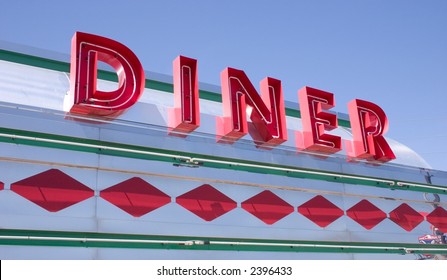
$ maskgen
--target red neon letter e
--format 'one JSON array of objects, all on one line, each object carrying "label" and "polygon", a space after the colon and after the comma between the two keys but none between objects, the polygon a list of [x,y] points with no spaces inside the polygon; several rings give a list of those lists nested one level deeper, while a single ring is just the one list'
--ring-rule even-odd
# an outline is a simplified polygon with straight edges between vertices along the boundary
[{"label": "red neon letter e", "polygon": [[171,135],[182,137],[186,137],[188,133],[194,131],[200,124],[199,99],[198,79],[197,68],[197,60],[181,56],[179,56],[173,61],[174,93],[174,108],[170,109],[169,112],[168,128]]},{"label": "red neon letter e", "polygon": [[221,74],[223,117],[217,118],[217,138],[218,142],[227,143],[231,144],[248,133],[249,131],[246,117],[248,113],[254,127],[250,132],[258,147],[269,148],[281,144],[287,140],[287,134],[285,118],[285,110],[282,90],[281,81],[271,78],[266,78],[261,81],[261,97],[258,93],[246,75],[242,70],[231,68],[226,68]]},{"label": "red neon letter e", "polygon": [[341,137],[324,133],[325,130],[332,130],[338,127],[337,115],[327,112],[323,112],[323,110],[327,110],[335,106],[334,95],[331,93],[308,87],[304,87],[298,91],[303,131],[304,132],[297,132],[296,135],[298,149],[305,150],[322,152],[328,154],[335,153],[341,150]]},{"label": "red neon letter e", "polygon": [[366,101],[355,99],[348,103],[348,109],[353,137],[353,141],[346,140],[345,142],[348,156],[354,158],[365,159],[371,161],[387,162],[396,158],[393,152],[383,136],[383,135],[388,129],[388,121],[384,112],[380,107],[373,103]]},{"label": "red neon letter e", "polygon": [[[64,101],[64,110],[73,113],[88,115],[117,115],[135,104],[143,92],[145,84],[144,72],[140,62],[133,52],[125,46],[113,40],[95,35],[80,32],[76,32],[72,39],[70,78],[70,90],[69,94]],[[97,80],[97,62],[98,60],[108,64],[114,68],[118,77],[118,90],[107,92],[97,90],[96,84]]]}]

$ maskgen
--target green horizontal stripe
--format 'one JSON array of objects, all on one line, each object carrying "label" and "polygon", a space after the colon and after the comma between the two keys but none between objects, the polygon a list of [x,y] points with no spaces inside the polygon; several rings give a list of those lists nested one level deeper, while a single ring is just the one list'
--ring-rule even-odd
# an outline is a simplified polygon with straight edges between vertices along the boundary
[{"label": "green horizontal stripe", "polygon": [[[428,189],[423,186],[417,186],[421,183],[409,182],[405,182],[392,179],[366,176],[360,176],[353,174],[320,171],[314,169],[298,168],[291,166],[223,157],[179,151],[154,148],[97,140],[73,137],[7,128],[0,128],[0,142],[59,149],[69,150],[106,155],[147,160],[168,162],[178,165],[184,165],[243,171],[260,174],[268,174],[291,177],[368,186],[385,188],[390,189],[398,189],[429,193],[438,193],[443,194],[447,193],[447,187],[438,185],[429,185],[435,189]],[[191,158],[195,158],[199,160],[199,165],[186,161]],[[406,183],[400,187],[397,182]],[[389,182],[382,182],[385,180]]]},{"label": "green horizontal stripe", "polygon": [[[0,60],[38,67],[57,71],[66,72],[70,72],[70,63],[53,60],[39,57],[0,49]],[[173,93],[173,84],[149,79],[146,79],[145,84],[146,88],[157,90],[170,93]],[[199,90],[199,95],[201,99],[217,102],[222,102],[222,98],[220,93],[203,90]],[[117,82],[117,77],[115,73],[98,69],[98,78],[104,80]],[[301,116],[299,109],[290,108],[286,108],[286,114],[287,116],[300,118]],[[347,120],[339,119],[338,121],[340,126],[350,128],[350,122]]]},{"label": "green horizontal stripe", "polygon": [[0,245],[33,246],[91,247],[98,248],[154,249],[195,250],[253,251],[264,252],[303,252],[326,253],[377,253],[400,254],[447,254],[447,245],[431,244],[393,243],[330,241],[311,241],[289,240],[255,239],[221,238],[198,236],[173,236],[121,234],[85,232],[72,232],[4,229],[0,229]]}]

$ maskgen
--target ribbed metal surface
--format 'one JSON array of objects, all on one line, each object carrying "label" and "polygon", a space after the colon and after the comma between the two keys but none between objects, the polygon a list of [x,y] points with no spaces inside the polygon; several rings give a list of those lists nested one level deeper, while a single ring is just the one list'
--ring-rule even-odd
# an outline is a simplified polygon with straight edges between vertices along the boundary
[{"label": "ribbed metal surface", "polygon": [[[434,207],[421,192],[387,189],[356,184],[331,182],[309,178],[299,178],[250,172],[250,168],[235,170],[201,166],[197,168],[174,165],[169,162],[100,154],[92,152],[62,149],[56,141],[43,147],[34,146],[30,137],[27,143],[16,144],[12,141],[0,143],[0,180],[5,186],[0,192],[0,226],[5,229],[44,230],[83,232],[267,239],[363,242],[417,243],[419,236],[429,233],[431,224],[423,217],[433,212]],[[114,122],[86,120],[82,121],[66,118],[62,110],[64,96],[70,87],[66,73],[8,62],[0,60],[0,127],[94,140],[185,152],[303,168],[405,181],[427,184],[426,175],[431,175],[432,184],[447,186],[447,176],[445,172],[427,170],[428,166],[424,160],[404,145],[388,139],[397,159],[391,164],[377,166],[361,163],[346,162],[344,151],[329,159],[295,152],[293,131],[301,129],[300,119],[287,117],[290,139],[278,148],[270,151],[256,149],[249,135],[234,145],[215,144],[215,118],[221,115],[221,103],[205,100],[201,101],[201,127],[186,139],[166,135],[167,109],[174,105],[172,94],[147,88],[140,102]],[[136,252],[132,249],[64,248],[1,246],[0,258],[36,258],[43,253],[50,258],[189,258],[322,258],[309,253],[299,255],[290,253],[214,252],[212,257],[205,251],[191,252],[172,252],[153,250]],[[50,211],[14,190],[14,184],[53,168],[93,190],[94,195],[57,211]],[[172,199],[170,203],[158,203],[154,210],[133,216],[116,205],[123,202],[112,203],[100,197],[101,192],[136,177],[146,182]],[[325,254],[323,258],[381,258],[376,255],[350,254]],[[401,213],[413,215],[409,224],[401,226],[395,221]],[[350,140],[349,130],[339,127],[334,133]],[[321,205],[330,205],[320,214],[302,215],[316,209]],[[326,215],[330,209],[339,209],[339,214],[328,222]],[[213,212],[212,204],[227,202],[226,208]],[[440,201],[437,206],[447,209],[446,195],[439,195]],[[101,81],[99,86],[105,89],[114,88],[113,82]],[[386,258],[415,258],[412,256],[386,255]],[[259,195],[266,191],[269,205]],[[418,213],[424,218],[419,224],[415,223],[419,218]],[[367,213],[360,218],[359,210]],[[187,194],[199,188],[198,193]],[[377,217],[368,212],[378,212]],[[357,214],[361,222],[354,220]]]}]

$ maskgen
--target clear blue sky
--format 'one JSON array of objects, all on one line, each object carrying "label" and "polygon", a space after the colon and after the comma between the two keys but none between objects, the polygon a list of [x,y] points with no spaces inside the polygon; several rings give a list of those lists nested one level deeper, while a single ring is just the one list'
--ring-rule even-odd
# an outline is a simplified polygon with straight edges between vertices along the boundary
[{"label": "clear blue sky", "polygon": [[76,30],[108,37],[123,43],[135,52],[146,70],[167,74],[172,74],[172,60],[179,54],[199,59],[199,81],[219,85],[221,71],[226,67],[243,69],[255,85],[267,75],[282,80],[286,100],[297,102],[297,90],[306,85],[335,93],[336,111],[347,112],[347,102],[356,98],[368,100],[381,106],[389,117],[390,125],[388,136],[407,145],[416,151],[436,169],[447,171],[447,1],[381,0],[245,1],[169,1],[118,1],[114,0],[100,1],[83,0],[71,1],[30,1],[16,0],[3,2],[0,9],[0,40],[26,45],[69,54],[71,38]]}]

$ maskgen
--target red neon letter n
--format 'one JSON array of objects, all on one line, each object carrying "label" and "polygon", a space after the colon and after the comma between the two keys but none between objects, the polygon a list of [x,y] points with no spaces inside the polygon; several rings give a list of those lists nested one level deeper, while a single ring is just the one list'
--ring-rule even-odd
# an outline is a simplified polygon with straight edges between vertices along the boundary
[{"label": "red neon letter n", "polygon": [[[223,116],[217,119],[217,132],[218,142],[227,143],[233,143],[245,135],[249,132],[255,141],[258,147],[262,147],[267,148],[278,145],[287,140],[287,134],[285,118],[285,110],[281,82],[272,78],[266,78],[261,81],[261,97],[258,93],[246,75],[242,70],[231,68],[227,68],[221,73]],[[254,128],[249,131],[247,120],[247,113],[251,120]]]}]

